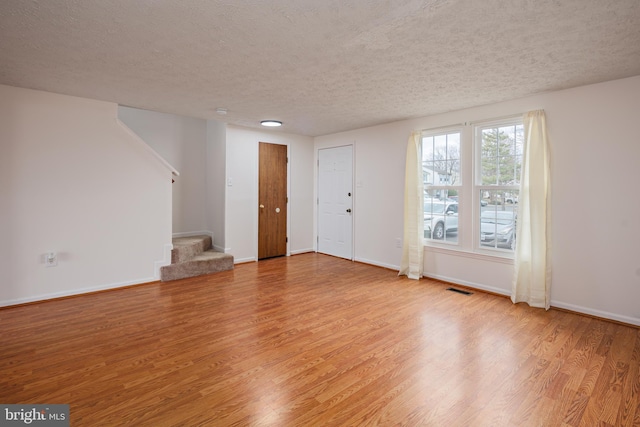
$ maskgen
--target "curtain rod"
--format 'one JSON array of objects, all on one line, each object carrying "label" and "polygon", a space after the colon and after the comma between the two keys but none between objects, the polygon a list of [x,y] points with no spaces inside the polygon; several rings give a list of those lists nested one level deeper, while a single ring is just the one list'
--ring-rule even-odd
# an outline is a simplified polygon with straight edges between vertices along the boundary
[{"label": "curtain rod", "polygon": [[457,124],[452,124],[440,126],[433,127],[429,128],[421,129],[421,132],[426,132],[434,130],[442,130],[446,129],[459,127],[461,126],[465,126],[466,123],[455,123]]},{"label": "curtain rod", "polygon": [[[421,129],[421,132],[427,132],[435,130],[441,130],[458,127],[478,124],[479,123],[490,123],[498,121],[521,118],[527,113],[525,112],[519,113],[497,117],[479,120],[469,121],[458,123],[428,128]],[[530,111],[535,111],[534,109]]]},{"label": "curtain rod", "polygon": [[514,113],[516,114],[507,115],[499,117],[492,118],[481,120],[477,120],[465,123],[467,124],[476,125],[474,124],[481,123],[489,123],[497,121],[512,119],[518,118],[522,118],[526,113]]}]

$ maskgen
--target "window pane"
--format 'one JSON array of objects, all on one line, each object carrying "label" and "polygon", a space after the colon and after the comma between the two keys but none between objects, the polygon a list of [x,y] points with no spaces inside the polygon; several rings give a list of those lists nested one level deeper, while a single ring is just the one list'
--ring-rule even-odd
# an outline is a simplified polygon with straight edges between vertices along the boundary
[{"label": "window pane", "polygon": [[448,185],[459,185],[461,180],[460,178],[461,174],[460,167],[460,162],[459,158],[454,160],[450,160],[449,163],[449,168],[450,174],[448,175],[449,179]]},{"label": "window pane", "polygon": [[481,185],[518,185],[520,179],[523,145],[523,135],[524,131],[522,125],[512,125],[501,127],[482,129],[481,154]]},{"label": "window pane", "polygon": [[438,135],[434,137],[434,160],[446,161],[447,147],[447,135]]},{"label": "window pane", "polygon": [[497,184],[498,174],[498,163],[499,159],[498,154],[497,133],[497,129],[482,129],[481,154],[481,169],[482,185],[493,185]]},{"label": "window pane", "polygon": [[516,226],[518,195],[518,191],[511,190],[507,191],[497,190],[486,191],[481,189],[480,194],[480,239],[481,247],[507,250],[512,251],[515,249],[516,236]]},{"label": "window pane", "polygon": [[518,185],[519,183],[521,165],[520,160],[521,159],[514,156],[505,156],[499,158],[499,168],[498,185]]},{"label": "window pane", "polygon": [[431,190],[425,198],[424,209],[424,238],[452,243],[458,243],[458,211],[457,192],[454,190]]},{"label": "window pane", "polygon": [[515,145],[516,149],[515,150],[515,154],[520,157],[522,157],[523,153],[524,137],[524,129],[522,125],[519,126],[518,127],[517,125],[515,139],[516,137]]},{"label": "window pane", "polygon": [[[422,157],[423,179],[425,185],[424,204],[424,238],[449,243],[458,243],[458,187],[461,182],[461,158],[460,154],[461,136],[460,131],[454,131],[422,137]],[[457,188],[448,188],[455,185]]]},{"label": "window pane", "polygon": [[431,185],[435,185],[434,179],[435,177],[434,167],[433,162],[429,161],[425,162],[423,162],[423,181],[425,186]]},{"label": "window pane", "polygon": [[424,181],[425,185],[459,185],[461,181],[460,160],[460,132],[453,132],[423,138],[422,156]]}]

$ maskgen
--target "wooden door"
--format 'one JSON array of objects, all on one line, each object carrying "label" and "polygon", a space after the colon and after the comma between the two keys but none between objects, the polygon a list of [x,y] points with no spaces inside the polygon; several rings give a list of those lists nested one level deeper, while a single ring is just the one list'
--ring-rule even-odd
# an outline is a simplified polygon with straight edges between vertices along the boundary
[{"label": "wooden door", "polygon": [[268,258],[286,255],[287,241],[287,146],[275,144],[259,142],[259,191],[258,250],[258,259]]}]

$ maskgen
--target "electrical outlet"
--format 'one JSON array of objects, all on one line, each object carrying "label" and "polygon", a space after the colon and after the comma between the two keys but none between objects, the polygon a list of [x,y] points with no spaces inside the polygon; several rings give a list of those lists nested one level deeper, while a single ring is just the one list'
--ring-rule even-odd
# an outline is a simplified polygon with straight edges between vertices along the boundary
[{"label": "electrical outlet", "polygon": [[49,252],[45,254],[45,266],[48,267],[54,267],[58,265],[57,253],[53,252]]}]

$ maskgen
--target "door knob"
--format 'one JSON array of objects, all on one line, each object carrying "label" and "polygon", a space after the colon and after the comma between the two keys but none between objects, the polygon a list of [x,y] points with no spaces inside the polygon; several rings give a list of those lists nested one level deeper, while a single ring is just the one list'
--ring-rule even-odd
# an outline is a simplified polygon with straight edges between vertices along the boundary
[{"label": "door knob", "polygon": [[350,208],[346,210],[347,213],[351,213],[352,210]]},{"label": "door knob", "polygon": [[260,209],[263,209],[264,207],[263,203],[262,205],[261,203],[259,206]]}]

